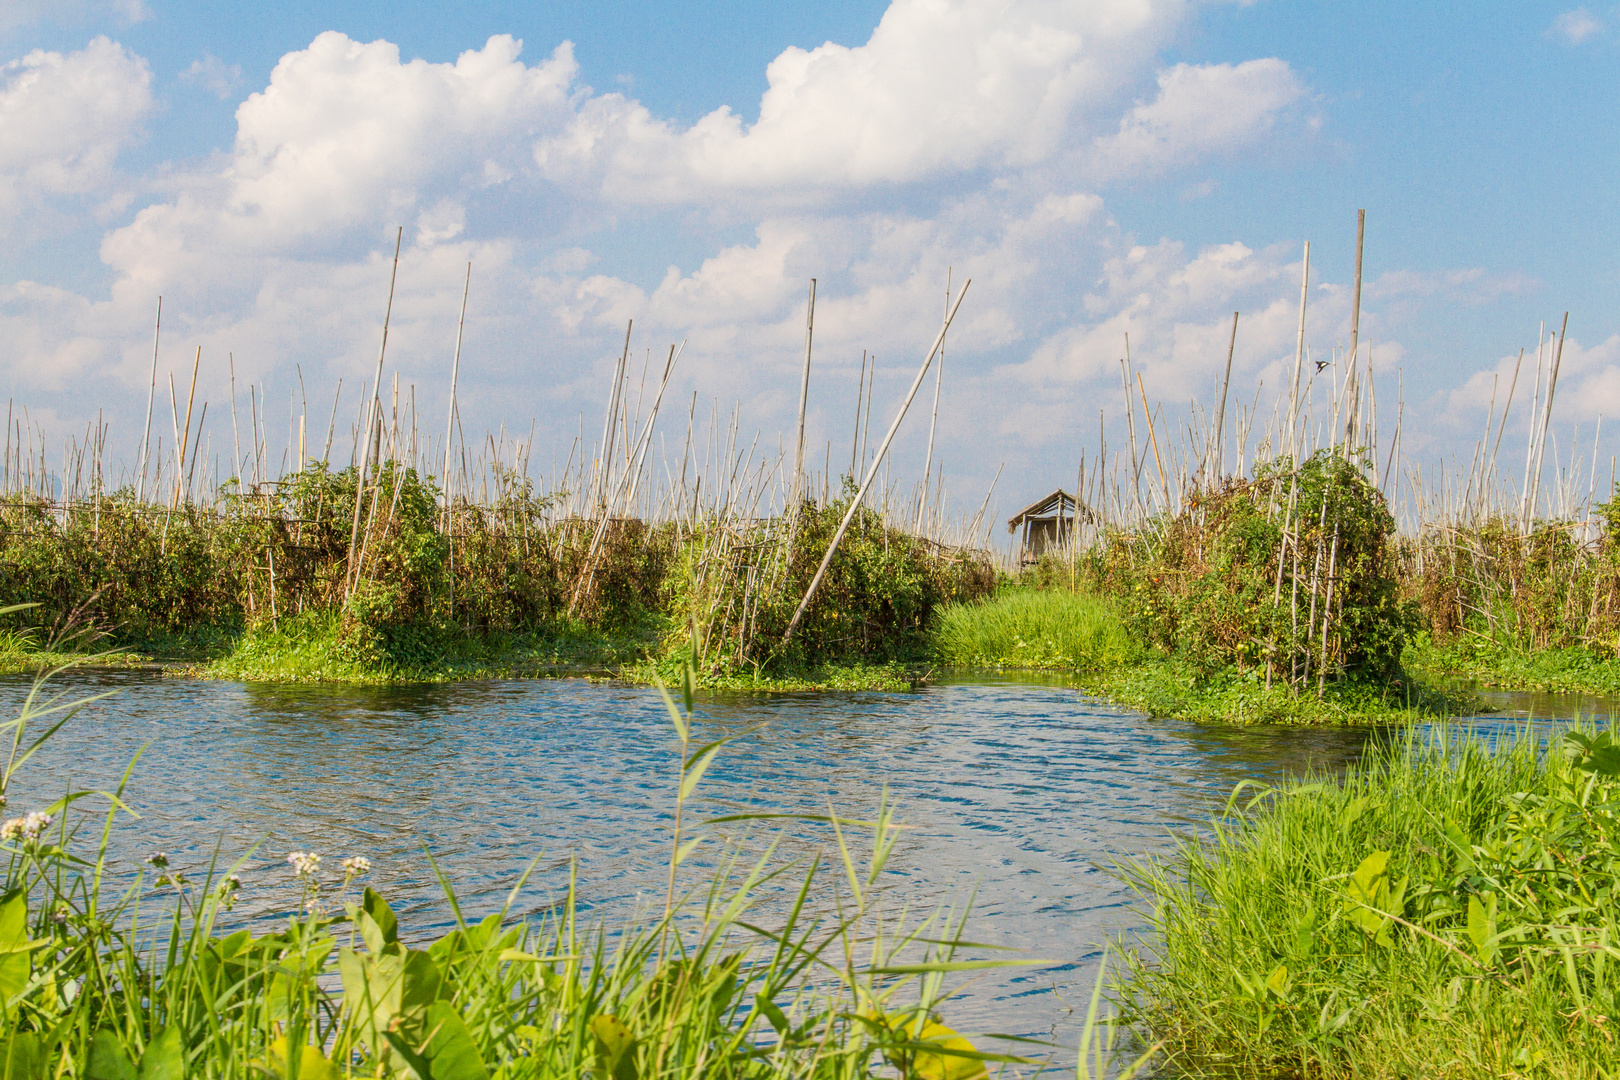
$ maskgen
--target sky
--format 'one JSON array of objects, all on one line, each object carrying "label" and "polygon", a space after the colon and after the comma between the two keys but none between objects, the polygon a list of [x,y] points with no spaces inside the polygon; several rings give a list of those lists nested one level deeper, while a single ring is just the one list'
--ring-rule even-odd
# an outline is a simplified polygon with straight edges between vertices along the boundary
[{"label": "sky", "polygon": [[[1613,178],[1620,169],[1620,8],[1539,4],[958,0],[784,4],[217,3],[198,0],[0,0],[0,362],[6,394],[55,447],[101,418],[112,455],[131,458],[142,438],[157,296],[164,297],[156,431],[165,432],[169,373],[183,390],[200,347],[197,401],[211,401],[210,452],[229,445],[229,381],[263,399],[266,442],[284,447],[293,410],[343,447],[376,360],[396,229],[404,230],[385,375],[413,388],[424,430],[441,429],[467,262],[472,262],[460,381],[463,432],[534,432],[530,471],[546,475],[600,424],[629,319],[637,367],[684,341],[669,399],[729,416],[775,451],[795,425],[809,279],[818,279],[807,443],[847,465],[863,353],[876,356],[875,430],[885,429],[938,329],[950,281],[973,280],[947,342],[936,457],[952,495],[971,511],[1000,469],[996,506],[1015,508],[1074,477],[1104,430],[1112,456],[1127,438],[1119,361],[1126,351],[1162,416],[1165,440],[1218,396],[1233,311],[1240,312],[1230,393],[1268,418],[1293,369],[1303,243],[1312,243],[1307,345],[1319,361],[1348,342],[1357,209],[1367,210],[1360,342],[1373,367],[1387,441],[1392,411],[1402,417],[1402,450],[1415,462],[1469,455],[1525,348],[1570,313],[1552,429],[1590,456],[1599,417],[1620,418],[1620,238]],[[894,475],[922,475],[928,402],[910,414],[895,445]],[[1529,422],[1527,373],[1506,428],[1522,442]],[[1606,432],[1597,459],[1620,451]]]}]

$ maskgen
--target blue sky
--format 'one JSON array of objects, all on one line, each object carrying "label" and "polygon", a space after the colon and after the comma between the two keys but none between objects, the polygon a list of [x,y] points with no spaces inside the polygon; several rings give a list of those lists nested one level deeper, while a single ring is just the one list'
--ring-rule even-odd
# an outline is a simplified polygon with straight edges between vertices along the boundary
[{"label": "blue sky", "polygon": [[[1311,349],[1320,358],[1346,339],[1355,209],[1369,211],[1363,333],[1382,381],[1401,369],[1414,456],[1465,453],[1483,423],[1492,374],[1570,309],[1558,430],[1620,414],[1615,131],[1620,130],[1620,9],[1559,4],[1193,4],[1156,0],[946,0],[778,5],[308,3],[254,6],[157,0],[7,0],[0,8],[0,329],[8,392],[62,437],[104,409],[115,445],[136,441],[150,356],[150,304],[165,293],[165,372],[204,347],[200,396],[228,393],[220,353],[283,402],[302,372],[311,400],[369,377],[394,225],[407,228],[393,359],[431,416],[439,411],[464,262],[474,261],[464,414],[469,427],[537,428],[535,462],[566,454],[583,414],[599,417],[624,318],[637,318],[639,349],[690,340],[673,393],[731,404],[772,441],[792,420],[805,278],[821,279],[811,441],[846,442],[861,349],[880,354],[879,408],[893,404],[937,320],[947,266],[976,280],[953,337],[940,427],[949,483],[970,503],[1005,460],[1008,505],[1070,476],[1101,409],[1123,438],[1117,359],[1127,330],[1150,393],[1175,409],[1212,394],[1232,309],[1243,310],[1233,388],[1268,405],[1293,354],[1300,243],[1313,242]],[[897,469],[920,471],[920,424],[898,443]]]}]

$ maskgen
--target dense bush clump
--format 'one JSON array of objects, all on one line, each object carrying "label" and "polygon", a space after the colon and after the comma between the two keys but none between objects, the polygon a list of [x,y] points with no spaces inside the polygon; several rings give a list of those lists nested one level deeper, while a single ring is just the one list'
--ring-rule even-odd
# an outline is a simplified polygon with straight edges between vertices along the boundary
[{"label": "dense bush clump", "polygon": [[1238,671],[1263,670],[1267,678],[1302,686],[1340,678],[1389,679],[1398,673],[1402,651],[1417,621],[1416,607],[1402,598],[1394,545],[1394,522],[1380,493],[1364,474],[1365,464],[1325,449],[1295,468],[1285,459],[1257,468],[1253,480],[1236,480],[1192,499],[1181,512],[1151,519],[1135,532],[1113,532],[1080,562],[1087,584],[1120,600],[1132,629],[1144,640],[1181,662],[1210,673],[1234,666]]}]

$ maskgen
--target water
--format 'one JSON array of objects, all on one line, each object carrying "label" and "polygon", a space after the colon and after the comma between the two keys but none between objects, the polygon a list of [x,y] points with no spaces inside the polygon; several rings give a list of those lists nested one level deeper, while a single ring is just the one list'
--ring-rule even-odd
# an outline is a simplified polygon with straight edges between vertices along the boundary
[{"label": "water", "polygon": [[[450,916],[422,850],[430,850],[470,914],[497,908],[525,868],[540,860],[518,909],[543,909],[566,887],[569,863],[577,859],[581,904],[611,925],[663,902],[677,745],[657,691],[571,681],[482,683],[386,689],[247,685],[168,678],[150,671],[78,672],[60,681],[67,693],[118,692],[85,708],[26,768],[12,791],[10,813],[21,813],[70,787],[110,789],[138,752],[127,799],[141,816],[114,833],[115,871],[128,875],[154,849],[196,873],[220,850],[226,864],[258,845],[242,869],[244,919],[285,911],[293,895],[284,856],[291,849],[320,852],[329,870],[351,853],[372,859],[372,883],[395,903],[408,938],[442,930]],[[1063,1038],[1083,1014],[1103,942],[1142,925],[1129,892],[1110,869],[1125,859],[1161,851],[1223,803],[1239,780],[1270,781],[1353,762],[1374,733],[1363,730],[1219,728],[1153,720],[1097,701],[1059,683],[1007,680],[941,685],[906,694],[806,694],[704,699],[696,739],[734,738],[704,779],[693,818],[740,812],[870,815],[886,792],[907,826],[884,881],[891,901],[923,912],[974,896],[971,938],[1021,948],[1049,963],[977,981],[946,1010],[958,1028]],[[819,827],[789,824],[788,855],[829,842]],[[27,684],[0,682],[0,711],[11,716]]]}]

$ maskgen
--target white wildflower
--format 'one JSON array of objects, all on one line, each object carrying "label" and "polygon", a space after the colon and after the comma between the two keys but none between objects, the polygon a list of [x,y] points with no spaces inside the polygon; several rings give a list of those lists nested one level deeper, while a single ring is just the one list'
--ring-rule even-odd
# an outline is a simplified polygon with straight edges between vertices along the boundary
[{"label": "white wildflower", "polygon": [[341,864],[347,878],[353,878],[363,876],[369,873],[371,869],[371,864],[369,859],[363,856],[353,856],[344,860]]},{"label": "white wildflower", "polygon": [[160,851],[149,855],[144,861],[155,869],[162,870],[168,868],[169,862],[166,853]]},{"label": "white wildflower", "polygon": [[313,852],[303,852],[295,851],[289,853],[285,859],[292,868],[298,878],[313,879],[318,872],[321,861],[321,856]]},{"label": "white wildflower", "polygon": [[49,827],[53,820],[52,816],[42,811],[33,811],[22,817],[7,819],[0,827],[0,839],[9,840],[20,840],[34,841]]}]

